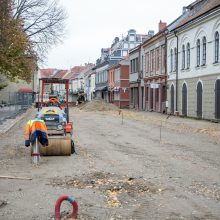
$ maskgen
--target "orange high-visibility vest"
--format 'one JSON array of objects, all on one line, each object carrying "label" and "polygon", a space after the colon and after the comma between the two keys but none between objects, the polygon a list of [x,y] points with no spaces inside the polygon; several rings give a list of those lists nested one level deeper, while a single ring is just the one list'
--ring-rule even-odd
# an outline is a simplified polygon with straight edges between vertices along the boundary
[{"label": "orange high-visibility vest", "polygon": [[48,134],[46,125],[44,121],[39,119],[35,119],[33,120],[29,120],[26,125],[25,132],[25,146],[29,146],[31,144],[29,143],[33,143],[36,141],[36,137],[37,138],[39,142],[43,145],[48,145]]}]

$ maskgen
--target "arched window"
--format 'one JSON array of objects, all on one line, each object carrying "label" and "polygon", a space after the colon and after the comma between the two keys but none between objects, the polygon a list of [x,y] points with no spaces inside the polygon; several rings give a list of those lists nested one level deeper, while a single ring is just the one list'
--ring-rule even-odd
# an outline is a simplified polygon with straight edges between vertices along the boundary
[{"label": "arched window", "polygon": [[190,45],[191,44],[187,43],[187,69],[191,68],[190,67]]},{"label": "arched window", "polygon": [[215,36],[215,63],[219,62],[219,33],[220,32],[216,31]]},{"label": "arched window", "polygon": [[200,39],[198,39],[197,42],[197,66],[200,66]]},{"label": "arched window", "polygon": [[176,71],[177,67],[177,48],[174,48],[174,71]]},{"label": "arched window", "polygon": [[203,37],[202,43],[203,47],[201,48],[203,48],[202,53],[202,65],[206,65],[206,37]]},{"label": "arched window", "polygon": [[170,54],[170,63],[171,73],[173,70],[173,49],[171,49]]},{"label": "arched window", "polygon": [[183,45],[182,48],[182,69],[185,69],[185,45]]}]

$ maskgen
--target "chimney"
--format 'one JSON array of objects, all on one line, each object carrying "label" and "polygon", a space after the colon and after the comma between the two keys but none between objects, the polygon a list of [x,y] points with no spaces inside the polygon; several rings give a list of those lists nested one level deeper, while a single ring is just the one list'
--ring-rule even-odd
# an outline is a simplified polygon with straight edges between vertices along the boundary
[{"label": "chimney", "polygon": [[167,24],[166,22],[162,22],[160,19],[159,26],[159,32],[166,28]]},{"label": "chimney", "polygon": [[184,6],[182,10],[182,14],[185,14],[187,11],[187,7]]},{"label": "chimney", "polygon": [[153,35],[154,37],[154,30],[149,30],[148,32],[148,36],[152,37]]}]

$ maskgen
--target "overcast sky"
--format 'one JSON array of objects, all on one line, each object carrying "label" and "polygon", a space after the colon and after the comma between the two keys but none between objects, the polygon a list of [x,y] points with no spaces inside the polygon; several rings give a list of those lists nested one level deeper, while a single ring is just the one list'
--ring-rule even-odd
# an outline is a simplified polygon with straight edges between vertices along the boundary
[{"label": "overcast sky", "polygon": [[51,67],[61,69],[68,69],[74,66],[83,64],[88,62],[95,63],[100,56],[101,48],[105,48],[110,47],[115,37],[118,36],[121,40],[121,37],[127,35],[127,31],[130,29],[135,29],[138,34],[146,34],[150,30],[158,31],[158,24],[160,20],[169,24],[171,22],[179,16],[182,12],[182,7],[190,4],[194,0],[152,0],[154,1],[146,0],[60,0],[60,4],[66,9],[68,16],[66,23],[66,36],[62,44],[55,46],[50,50],[47,63],[43,67]]}]

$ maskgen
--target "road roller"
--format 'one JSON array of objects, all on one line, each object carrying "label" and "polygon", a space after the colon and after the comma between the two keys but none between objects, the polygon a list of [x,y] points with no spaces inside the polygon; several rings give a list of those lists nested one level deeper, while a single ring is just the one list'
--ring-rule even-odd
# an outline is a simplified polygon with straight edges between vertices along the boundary
[{"label": "road roller", "polygon": [[[40,146],[40,155],[43,156],[67,156],[72,154],[75,153],[74,142],[72,138],[72,124],[69,120],[69,116],[68,99],[69,98],[66,99],[66,105],[59,102],[57,98],[53,97],[54,98],[50,98],[47,102],[42,105],[37,114],[37,118],[44,120],[46,124],[48,132],[48,139],[49,145],[45,147],[44,146]],[[54,82],[54,78],[53,80],[49,79],[46,79],[46,82]],[[68,97],[68,86],[66,86],[67,92],[66,91],[67,97]],[[42,86],[42,95],[44,90]],[[43,86],[45,81],[42,82]],[[58,83],[62,83],[64,81],[60,82]]]}]

